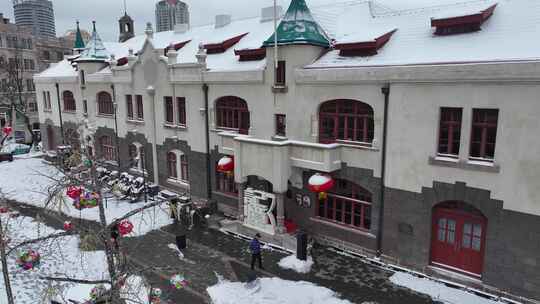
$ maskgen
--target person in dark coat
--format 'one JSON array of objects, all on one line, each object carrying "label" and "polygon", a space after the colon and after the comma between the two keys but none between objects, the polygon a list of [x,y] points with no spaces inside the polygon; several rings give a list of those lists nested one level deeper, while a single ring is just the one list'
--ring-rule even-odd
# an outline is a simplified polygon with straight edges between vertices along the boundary
[{"label": "person in dark coat", "polygon": [[254,270],[254,268],[256,260],[258,260],[258,264],[259,268],[264,270],[264,267],[262,266],[261,249],[261,245],[259,239],[261,236],[258,232],[248,246],[252,256],[251,263],[251,269]]},{"label": "person in dark coat", "polygon": [[112,226],[111,231],[111,238],[115,247],[116,251],[119,251],[119,246],[118,242],[119,234],[118,223],[116,223]]}]

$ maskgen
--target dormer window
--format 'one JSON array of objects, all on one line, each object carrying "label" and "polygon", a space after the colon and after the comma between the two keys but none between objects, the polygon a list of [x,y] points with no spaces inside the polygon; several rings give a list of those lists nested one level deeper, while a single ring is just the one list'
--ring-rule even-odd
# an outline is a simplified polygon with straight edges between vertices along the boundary
[{"label": "dormer window", "polygon": [[490,18],[493,14],[497,4],[495,4],[483,10],[477,12],[459,16],[436,18],[431,18],[431,26],[436,28],[434,34],[439,36],[474,32],[481,30],[481,25]]},{"label": "dormer window", "polygon": [[190,42],[193,40],[188,40],[186,41],[185,41],[177,43],[173,43],[164,49],[164,55],[166,56],[169,50],[171,50],[173,47],[175,51],[177,51],[181,49]]},{"label": "dormer window", "polygon": [[226,52],[228,49],[236,44],[244,37],[249,33],[245,33],[240,35],[239,35],[229,39],[223,41],[219,43],[215,43],[205,44],[204,46],[205,50],[206,48],[207,54],[218,54]]},{"label": "dormer window", "polygon": [[264,59],[266,56],[266,48],[259,48],[255,49],[247,49],[235,50],[235,55],[239,57],[239,61],[258,61]]},{"label": "dormer window", "polygon": [[127,64],[128,62],[128,61],[127,57],[123,57],[117,60],[117,64],[115,65],[119,66],[123,66]]},{"label": "dormer window", "polygon": [[359,56],[372,56],[377,54],[379,49],[381,49],[390,39],[397,29],[393,30],[375,38],[371,40],[366,41],[348,42],[336,43],[334,47],[340,51],[340,56],[348,57]]}]

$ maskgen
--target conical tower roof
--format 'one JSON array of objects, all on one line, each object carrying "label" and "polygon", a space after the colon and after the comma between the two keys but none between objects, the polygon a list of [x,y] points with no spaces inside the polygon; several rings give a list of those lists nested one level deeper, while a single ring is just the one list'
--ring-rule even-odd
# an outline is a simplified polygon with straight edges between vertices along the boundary
[{"label": "conical tower roof", "polygon": [[[314,19],[305,1],[306,0],[292,0],[292,1],[285,15],[282,19],[277,29],[277,42],[279,45],[294,44],[307,44],[325,47],[329,47],[330,43],[324,31],[318,23]],[[263,46],[268,47],[274,45],[274,34],[264,42]]]},{"label": "conical tower roof", "polygon": [[99,35],[96,30],[95,21],[93,21],[93,30],[92,35],[85,49],[82,53],[80,57],[77,61],[103,61],[109,59],[110,55],[103,43]]},{"label": "conical tower roof", "polygon": [[85,49],[85,45],[79,25],[79,21],[76,22],[77,26],[76,33],[76,37],[73,49],[76,50],[83,50]]}]

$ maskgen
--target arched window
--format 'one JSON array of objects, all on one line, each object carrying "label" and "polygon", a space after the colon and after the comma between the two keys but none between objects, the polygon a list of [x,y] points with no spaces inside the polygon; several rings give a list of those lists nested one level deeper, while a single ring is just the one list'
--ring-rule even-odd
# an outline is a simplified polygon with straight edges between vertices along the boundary
[{"label": "arched window", "polygon": [[70,91],[64,91],[62,94],[64,106],[64,111],[66,111],[75,112],[76,110],[76,101],[75,101],[73,93]]},{"label": "arched window", "polygon": [[110,94],[106,92],[101,92],[97,94],[98,112],[98,114],[107,115],[113,115],[114,113],[114,106],[113,108],[112,98]]},{"label": "arched window", "polygon": [[359,101],[346,99],[340,100],[327,101],[321,105],[319,113],[319,141],[322,143],[333,143],[337,141],[356,142],[370,144],[373,142],[374,134],[374,118],[373,109],[368,105]]},{"label": "arched window", "polygon": [[131,168],[139,171],[142,172],[146,170],[145,159],[145,153],[144,146],[141,144],[137,142],[130,144],[128,148],[129,152],[129,156],[131,161]]},{"label": "arched window", "polygon": [[102,156],[106,161],[116,161],[116,150],[112,137],[108,136],[102,136],[99,141],[100,146],[101,150]]},{"label": "arched window", "polygon": [[186,155],[181,152],[177,150],[174,150],[167,153],[167,159],[168,175],[170,180],[177,181],[187,182],[189,179],[188,161]]},{"label": "arched window", "polygon": [[337,179],[334,188],[328,194],[326,199],[320,199],[317,212],[319,217],[340,224],[356,228],[369,230],[371,226],[371,210],[372,196],[370,192],[356,184],[346,180],[341,179]]},{"label": "arched window", "polygon": [[222,129],[233,130],[237,131],[242,134],[248,134],[250,126],[250,115],[246,101],[240,98],[232,96],[225,96],[227,97],[222,97],[216,101],[216,119],[217,127]]}]

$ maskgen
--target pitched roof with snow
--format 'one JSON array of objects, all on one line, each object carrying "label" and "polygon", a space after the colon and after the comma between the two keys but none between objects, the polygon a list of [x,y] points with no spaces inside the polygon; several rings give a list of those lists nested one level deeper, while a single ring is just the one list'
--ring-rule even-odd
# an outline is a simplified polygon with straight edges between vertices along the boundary
[{"label": "pitched roof with snow", "polygon": [[80,57],[76,61],[80,62],[85,61],[105,61],[109,59],[110,55],[109,51],[108,51],[100,37],[96,29],[95,22],[94,20],[93,25],[93,30],[92,35],[84,51],[82,52]]},{"label": "pitched roof with snow", "polygon": [[[522,60],[540,60],[540,39],[533,39],[538,35],[540,20],[540,1],[521,0],[349,0],[337,0],[325,5],[311,7],[310,19],[318,24],[320,34],[332,40],[332,48],[306,68],[329,68],[375,66],[459,63]],[[261,22],[260,17],[232,21],[221,28],[210,25],[193,27],[182,34],[173,31],[153,33],[152,44],[156,49],[165,49],[171,45],[184,44],[178,51],[177,63],[195,63],[199,45],[223,45],[221,51],[207,55],[207,66],[210,71],[243,71],[264,69],[267,64],[263,54],[253,53],[264,45],[267,38],[273,36],[273,22]],[[83,53],[81,58],[96,56],[103,58],[112,53],[118,59],[128,56],[130,48],[136,53],[142,51],[147,35],[138,35],[123,43],[111,42],[100,43],[93,38],[86,48],[94,50]],[[474,16],[485,11],[497,3],[496,9],[490,14],[484,16],[476,31],[459,34],[452,32],[443,36],[436,35],[432,20],[457,20],[461,17]],[[300,14],[303,1],[293,0],[282,25],[295,16],[295,20],[308,20],[307,14]],[[342,49],[351,45],[362,50],[350,52]],[[382,35],[396,30],[391,36],[381,42]],[[239,37],[234,45],[228,46],[225,42]],[[51,75],[52,71],[45,71],[42,75]],[[368,45],[372,50],[362,51]],[[57,72],[66,71],[56,68]]]}]

